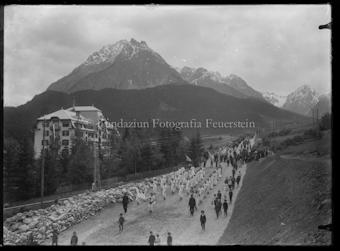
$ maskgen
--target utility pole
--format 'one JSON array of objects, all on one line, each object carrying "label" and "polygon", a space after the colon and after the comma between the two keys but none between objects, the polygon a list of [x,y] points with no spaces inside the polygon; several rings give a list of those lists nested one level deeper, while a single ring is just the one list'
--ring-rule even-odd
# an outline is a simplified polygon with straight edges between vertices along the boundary
[{"label": "utility pole", "polygon": [[316,109],[316,127],[317,129],[319,124],[318,123],[318,109]]},{"label": "utility pole", "polygon": [[313,129],[314,131],[314,109],[312,109],[312,117]]},{"label": "utility pole", "polygon": [[97,188],[97,181],[96,176],[97,178],[96,162],[96,144],[95,139],[97,134],[96,125],[94,125],[94,130],[93,145],[93,149],[94,165],[94,183],[93,190],[96,190]]},{"label": "utility pole", "polygon": [[276,137],[276,133],[275,129],[276,127],[276,123],[275,122],[277,121],[273,121],[274,127],[273,125],[274,129],[274,144],[275,154],[276,152],[276,140],[275,142]]},{"label": "utility pole", "polygon": [[43,143],[42,158],[42,162],[41,179],[41,208],[43,207],[43,203],[44,189],[44,172],[45,156],[45,119],[44,117],[43,124]]}]

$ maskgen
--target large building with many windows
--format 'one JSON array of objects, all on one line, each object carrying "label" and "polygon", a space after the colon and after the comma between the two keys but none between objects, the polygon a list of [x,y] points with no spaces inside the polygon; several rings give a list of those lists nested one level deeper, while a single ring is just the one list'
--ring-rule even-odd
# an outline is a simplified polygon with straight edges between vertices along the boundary
[{"label": "large building with many windows", "polygon": [[[79,137],[86,141],[92,146],[94,141],[98,147],[99,144],[102,155],[109,154],[110,150],[110,138],[112,135],[119,136],[119,132],[107,121],[100,110],[93,106],[74,106],[67,109],[62,109],[47,115],[38,118],[35,127],[35,131],[34,146],[37,158],[41,155],[42,149],[56,149],[58,152],[70,150],[72,142],[76,135],[76,132],[79,133]],[[43,134],[45,131],[45,137]]]}]

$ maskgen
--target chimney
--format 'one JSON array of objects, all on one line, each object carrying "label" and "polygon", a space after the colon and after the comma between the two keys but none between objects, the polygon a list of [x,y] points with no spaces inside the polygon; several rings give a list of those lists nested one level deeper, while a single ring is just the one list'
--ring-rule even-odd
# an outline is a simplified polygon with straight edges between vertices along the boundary
[{"label": "chimney", "polygon": [[73,111],[75,108],[75,97],[73,97]]}]

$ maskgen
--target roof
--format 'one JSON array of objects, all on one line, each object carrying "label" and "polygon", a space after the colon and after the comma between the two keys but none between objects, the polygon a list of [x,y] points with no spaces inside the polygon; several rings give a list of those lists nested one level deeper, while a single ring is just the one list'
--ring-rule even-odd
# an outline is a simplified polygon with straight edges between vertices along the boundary
[{"label": "roof", "polygon": [[65,110],[72,111],[74,108],[75,110],[76,111],[100,111],[99,109],[93,106],[73,106],[75,107],[71,107]]},{"label": "roof", "polygon": [[88,122],[88,119],[81,115],[77,118],[76,113],[68,110],[66,110],[62,109],[57,111],[41,117],[36,120],[45,120],[43,119],[49,120],[53,117],[57,117],[61,120],[66,120],[77,121],[81,123],[82,122]]}]

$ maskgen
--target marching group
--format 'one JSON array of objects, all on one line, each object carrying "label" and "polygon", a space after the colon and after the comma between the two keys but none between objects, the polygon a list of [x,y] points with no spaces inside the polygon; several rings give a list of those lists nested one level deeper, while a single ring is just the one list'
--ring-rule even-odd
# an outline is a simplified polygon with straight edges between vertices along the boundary
[{"label": "marching group", "polygon": [[[246,156],[241,154],[243,152],[250,154],[252,147],[249,140],[256,135],[252,134],[242,138],[242,141],[235,142],[227,147],[220,148],[214,155],[210,156],[211,162],[210,167],[216,169],[206,178],[206,166],[207,158],[202,160],[202,165],[196,168],[192,166],[188,171],[183,167],[178,170],[167,175],[162,176],[159,183],[161,192],[161,198],[167,200],[167,193],[170,188],[171,195],[175,195],[178,191],[179,200],[183,200],[185,193],[189,198],[188,206],[192,217],[198,205],[202,204],[204,200],[222,178],[222,167],[220,162],[226,162],[228,167],[232,165],[232,174],[224,180],[222,191],[218,189],[218,193],[214,195],[212,202],[218,219],[223,207],[224,215],[227,216],[228,207],[232,202],[234,189],[237,184],[238,188],[241,178],[241,173],[239,168],[246,163]],[[156,202],[156,195],[158,192],[158,183],[154,177],[150,185],[145,185],[143,191],[136,188],[136,201],[139,206],[143,200],[148,204],[148,212],[153,213]],[[159,234],[154,235],[151,231],[148,241],[149,245],[161,245]],[[204,232],[207,219],[204,210],[201,210],[200,221],[202,229]],[[128,205],[130,200],[126,192],[122,199],[123,208],[126,214]],[[122,232],[125,220],[121,212],[118,220],[119,226],[119,232]],[[71,240],[71,245],[77,245],[78,239],[74,231]],[[167,241],[167,245],[172,245],[172,237],[170,232],[168,232]],[[57,233],[54,233],[52,243],[57,245],[58,239]],[[150,188],[152,191],[148,197]],[[216,163],[214,168],[214,162]]]},{"label": "marching group", "polygon": [[[192,166],[191,168],[187,170],[183,167],[178,170],[167,175],[162,176],[159,183],[160,187],[161,198],[166,201],[168,189],[174,196],[178,191],[179,200],[182,200],[185,194],[190,196],[188,205],[191,217],[197,209],[198,205],[202,204],[204,200],[217,184],[222,177],[222,167],[217,158],[215,166],[216,169],[207,177],[205,163],[201,166],[196,168]],[[224,180],[222,191],[219,190],[214,196],[212,203],[215,209],[217,218],[220,216],[223,207],[224,215],[227,216],[228,207],[232,202],[234,189],[240,185],[241,175],[240,167],[246,163],[240,153],[242,149],[247,149],[248,153],[250,152],[252,146],[249,140],[252,137],[246,137],[237,147],[220,149],[220,151],[224,150],[228,153],[220,156],[223,156],[222,162],[226,162],[228,167],[232,165],[232,174]],[[143,191],[137,190],[136,202],[138,206],[143,201],[147,202],[149,212],[152,213],[156,202],[156,197],[158,185],[156,180],[152,179],[152,184],[145,186]],[[151,231],[148,241],[149,245],[160,245],[160,239],[159,234],[154,235]],[[202,229],[205,232],[205,224],[207,220],[204,210],[201,210],[200,221]],[[119,220],[120,231],[123,231],[123,222],[125,221],[121,213]],[[126,212],[128,197],[124,194],[123,202],[123,206]],[[172,237],[169,231],[167,238],[167,244],[172,246]],[[150,196],[146,196],[151,188],[152,190]],[[211,163],[211,167],[214,167],[212,159]]]}]

